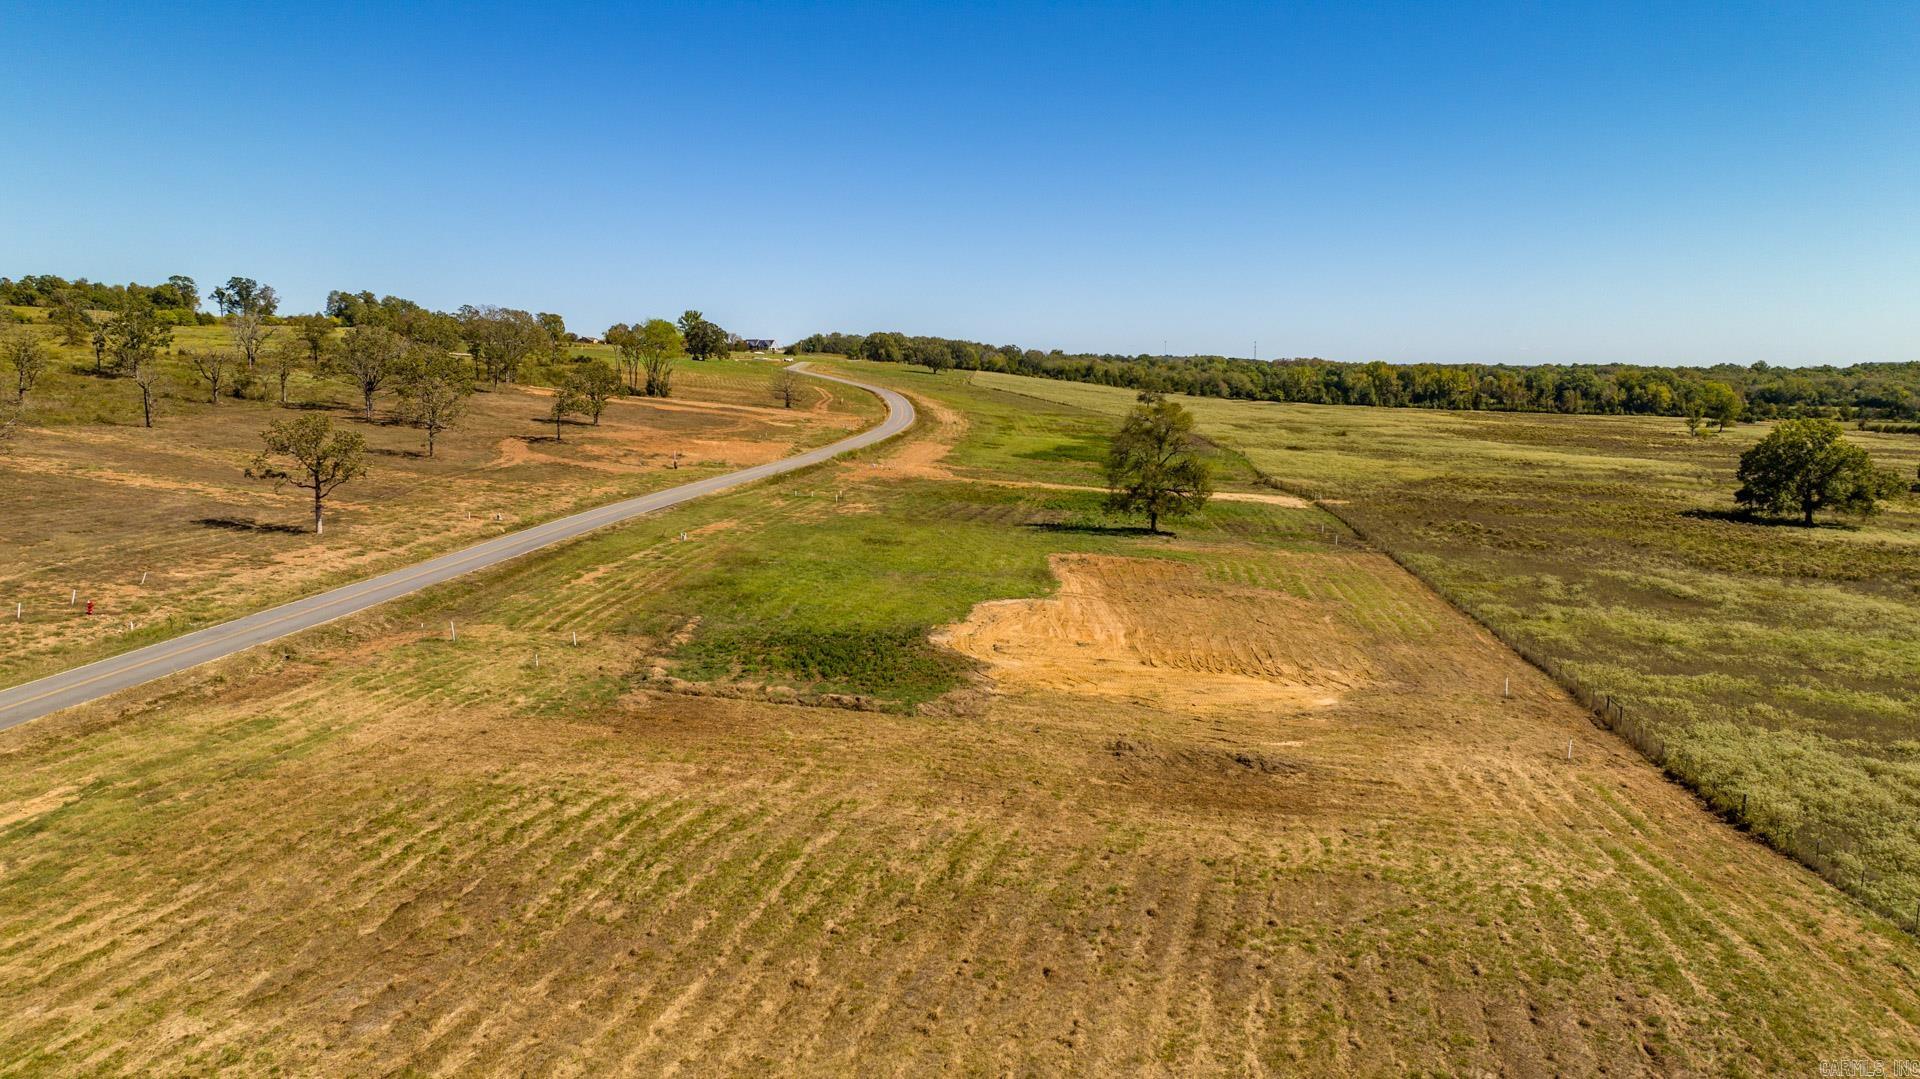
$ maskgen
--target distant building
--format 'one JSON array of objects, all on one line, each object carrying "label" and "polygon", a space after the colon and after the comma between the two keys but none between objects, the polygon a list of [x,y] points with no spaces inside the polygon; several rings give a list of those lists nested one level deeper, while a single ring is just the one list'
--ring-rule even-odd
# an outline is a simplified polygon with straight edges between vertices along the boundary
[{"label": "distant building", "polygon": [[742,338],[739,343],[742,348],[751,351],[772,351],[775,346],[775,341],[771,339],[760,339]]}]

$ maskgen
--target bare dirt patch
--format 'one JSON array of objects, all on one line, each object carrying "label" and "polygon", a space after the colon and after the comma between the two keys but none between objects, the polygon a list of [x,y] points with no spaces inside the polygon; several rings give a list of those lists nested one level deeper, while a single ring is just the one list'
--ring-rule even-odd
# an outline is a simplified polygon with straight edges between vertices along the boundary
[{"label": "bare dirt patch", "polygon": [[[934,640],[988,664],[994,679],[1009,688],[1054,690],[1196,712],[1235,712],[1249,708],[1297,710],[1335,705],[1343,694],[1374,679],[1373,665],[1331,607],[1265,590],[1232,593],[1186,565],[1163,560],[1057,555],[1051,564],[1061,583],[1058,594],[1047,599],[998,601],[978,605],[967,621],[942,631]],[[1222,602],[1231,599],[1235,618],[1221,619]]]},{"label": "bare dirt patch", "polygon": [[962,413],[932,398],[915,395],[913,399],[916,409],[933,420],[931,430],[898,444],[898,449],[875,462],[856,466],[863,477],[878,479],[954,479],[954,474],[943,464],[953,445],[966,433],[969,424]]}]

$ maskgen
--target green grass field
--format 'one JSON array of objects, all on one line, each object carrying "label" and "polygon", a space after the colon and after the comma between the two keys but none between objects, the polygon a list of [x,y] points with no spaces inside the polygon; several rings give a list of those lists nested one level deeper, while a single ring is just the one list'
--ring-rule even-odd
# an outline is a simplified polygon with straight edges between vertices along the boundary
[{"label": "green grass field", "polygon": [[[521,597],[513,602],[477,593],[474,608],[518,626],[585,625],[666,640],[698,617],[698,626],[669,651],[676,678],[785,687],[807,695],[856,695],[883,707],[908,708],[947,693],[963,682],[969,665],[927,642],[928,634],[984,600],[1042,595],[1054,586],[1047,558],[1059,552],[1161,552],[1169,540],[1136,534],[1137,522],[1107,515],[1098,490],[1031,487],[1033,481],[1090,488],[1101,481],[1087,447],[1103,439],[1112,424],[1102,416],[966,384],[956,376],[937,386],[936,405],[964,416],[966,435],[941,461],[952,473],[900,487],[891,473],[869,478],[861,465],[877,456],[871,450],[826,485],[814,472],[764,484],[759,506],[743,522],[736,504],[695,506],[659,527],[644,555],[635,555],[630,533],[591,539],[542,564],[541,573],[565,577],[541,589],[511,578],[501,583]],[[1255,506],[1221,503],[1180,530],[1183,541],[1259,540],[1285,550],[1324,545],[1309,510],[1276,516]],[[915,392],[929,388],[882,365],[835,364],[836,368]],[[1225,457],[1220,467],[1229,484],[1254,478],[1244,463]],[[690,541],[659,546],[691,527]]]},{"label": "green grass field", "polygon": [[[1691,439],[1677,420],[1327,407],[1186,399],[1207,434],[1231,446],[1285,486],[1333,500],[1332,508],[1477,618],[1590,690],[1610,695],[1648,730],[1648,748],[1709,800],[1883,909],[1913,916],[1920,893],[1920,501],[1901,499],[1880,516],[1807,530],[1730,519],[1738,453],[1765,433],[1753,424],[1712,439]],[[1130,392],[1100,387],[981,373],[975,383],[1115,415],[1132,403]],[[1920,438],[1849,431],[1879,462],[1910,476],[1920,462]]]}]

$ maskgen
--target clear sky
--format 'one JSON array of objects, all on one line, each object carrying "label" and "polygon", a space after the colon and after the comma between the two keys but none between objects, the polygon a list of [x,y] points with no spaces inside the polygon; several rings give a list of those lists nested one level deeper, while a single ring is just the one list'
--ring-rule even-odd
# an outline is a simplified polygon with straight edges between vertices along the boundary
[{"label": "clear sky", "polygon": [[891,329],[1069,350],[1211,352],[1403,361],[1839,362],[1920,359],[1920,4],[1141,5],[811,4],[462,7],[155,3],[108,7],[0,0],[0,271],[149,281],[184,271],[207,287],[237,273],[276,285],[291,309],[316,309],[331,287],[400,294],[438,308],[483,302],[562,312],[576,332],[696,306],[736,333],[788,340],[815,329]]}]

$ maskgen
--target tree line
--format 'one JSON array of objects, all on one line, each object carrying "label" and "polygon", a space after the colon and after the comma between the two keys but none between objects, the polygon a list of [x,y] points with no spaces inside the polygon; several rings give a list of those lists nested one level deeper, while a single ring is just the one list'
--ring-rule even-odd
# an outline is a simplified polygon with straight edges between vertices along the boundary
[{"label": "tree line", "polygon": [[1843,367],[1776,368],[1765,363],[1689,368],[1628,364],[1575,365],[1425,364],[1354,363],[1308,358],[1261,361],[1219,356],[1072,354],[953,339],[881,332],[868,334],[816,333],[788,347],[789,354],[831,353],[884,362],[919,364],[932,369],[986,370],[1168,393],[1250,400],[1468,410],[1663,415],[1722,425],[1745,419],[1815,416],[1847,420],[1920,418],[1920,363],[1866,363]]},{"label": "tree line", "polygon": [[77,306],[83,309],[104,310],[118,309],[131,300],[148,304],[157,310],[172,313],[180,322],[210,324],[214,318],[199,311],[202,297],[198,284],[191,276],[173,275],[160,284],[144,285],[132,282],[122,285],[93,282],[83,277],[70,281],[57,275],[39,274],[12,279],[0,276],[0,305],[57,309],[64,306]]}]

